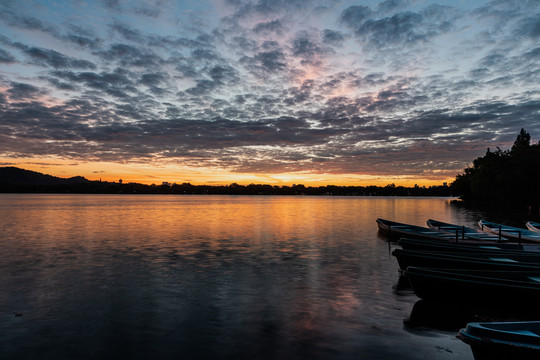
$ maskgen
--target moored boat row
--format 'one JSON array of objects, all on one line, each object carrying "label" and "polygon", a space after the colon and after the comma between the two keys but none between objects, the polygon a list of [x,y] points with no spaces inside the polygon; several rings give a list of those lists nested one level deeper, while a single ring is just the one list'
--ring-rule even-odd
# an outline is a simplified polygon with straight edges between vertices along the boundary
[{"label": "moored boat row", "polygon": [[[395,248],[392,253],[396,258],[400,268],[415,294],[424,301],[446,304],[465,304],[479,307],[494,306],[501,311],[509,308],[530,309],[525,312],[530,315],[530,310],[537,309],[540,302],[540,223],[526,222],[527,229],[508,226],[483,220],[479,222],[480,230],[429,219],[426,228],[378,219],[379,229],[386,234],[400,237],[399,244],[402,248]],[[521,322],[502,322],[468,323],[466,327],[460,330],[458,337],[470,346],[476,359],[540,359],[540,321],[523,321]],[[432,234],[429,230],[437,232]]]},{"label": "moored boat row", "polygon": [[[380,231],[390,236],[398,238],[405,237],[419,238],[441,240],[461,242],[480,242],[484,241],[489,242],[506,241],[506,240],[494,234],[491,234],[484,232],[475,231],[469,228],[455,226],[454,230],[449,230],[448,226],[440,227],[423,227],[415,225],[406,224],[380,218],[376,220]],[[434,220],[429,220],[428,225],[430,221],[434,222]]]}]

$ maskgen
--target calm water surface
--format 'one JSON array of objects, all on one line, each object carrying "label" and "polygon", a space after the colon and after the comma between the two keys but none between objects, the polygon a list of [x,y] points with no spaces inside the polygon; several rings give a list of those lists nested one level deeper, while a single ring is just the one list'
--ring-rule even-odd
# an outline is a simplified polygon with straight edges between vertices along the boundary
[{"label": "calm water surface", "polygon": [[412,310],[419,299],[409,290],[400,288],[398,266],[390,252],[393,245],[378,232],[375,220],[379,217],[420,225],[428,218],[474,226],[480,215],[451,205],[448,199],[432,198],[225,196],[84,195],[34,195],[2,194],[0,200],[0,359],[226,359],[473,359],[469,347],[455,338],[456,330],[440,330],[435,326],[409,326]]}]

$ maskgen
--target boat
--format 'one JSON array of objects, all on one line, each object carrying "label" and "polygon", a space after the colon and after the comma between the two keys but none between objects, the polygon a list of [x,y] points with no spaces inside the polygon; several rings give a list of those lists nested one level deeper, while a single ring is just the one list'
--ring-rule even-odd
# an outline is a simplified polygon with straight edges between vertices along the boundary
[{"label": "boat", "polygon": [[483,231],[460,225],[453,224],[440,221],[432,219],[428,219],[427,222],[428,227],[434,230],[453,235],[456,238],[463,239],[467,239],[490,240],[497,241],[506,240],[503,238],[501,238],[497,235],[488,233]]},{"label": "boat", "polygon": [[433,268],[461,269],[482,270],[531,271],[540,271],[540,254],[529,253],[525,254],[517,254],[505,252],[495,253],[485,252],[487,253],[456,253],[414,250],[394,249],[391,254],[396,257],[400,269],[405,270],[410,266]]},{"label": "boat", "polygon": [[380,231],[391,237],[398,237],[419,238],[440,240],[460,242],[475,241],[475,242],[482,241],[496,241],[500,239],[497,237],[492,237],[492,240],[482,239],[477,238],[475,239],[470,239],[466,237],[463,239],[458,235],[443,232],[424,227],[396,222],[379,218],[376,220]]},{"label": "boat", "polygon": [[540,233],[540,223],[531,221],[527,221],[529,222],[526,222],[526,227],[530,230],[535,232]]},{"label": "boat", "polygon": [[481,304],[485,306],[504,305],[504,307],[511,306],[532,306],[536,308],[540,298],[540,267],[533,271],[480,270],[427,268],[410,266],[404,272],[413,290],[418,297],[427,301],[432,301],[467,304]]},{"label": "boat", "polygon": [[522,228],[508,226],[484,220],[480,220],[479,223],[480,228],[484,231],[498,235],[515,241],[522,242],[540,242],[540,233]]},{"label": "boat", "polygon": [[487,243],[483,242],[475,243],[459,243],[444,241],[429,239],[423,239],[401,238],[398,242],[402,249],[409,250],[415,250],[457,253],[475,253],[496,252],[526,253],[531,252],[540,254],[540,244],[535,244],[499,243]]},{"label": "boat", "polygon": [[540,358],[540,321],[521,321],[519,322],[476,322],[468,323],[465,328],[460,330],[457,337],[470,346],[476,360],[492,359],[508,359],[531,360]]}]

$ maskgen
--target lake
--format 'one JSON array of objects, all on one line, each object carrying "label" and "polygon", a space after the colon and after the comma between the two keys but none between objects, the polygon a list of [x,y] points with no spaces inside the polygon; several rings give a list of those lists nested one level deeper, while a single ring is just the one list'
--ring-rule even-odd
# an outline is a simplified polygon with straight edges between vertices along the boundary
[{"label": "lake", "polygon": [[[474,226],[482,214],[452,205],[447,198],[260,196],[78,195],[0,194],[0,359],[7,359],[230,359],[473,359],[470,348],[455,337],[456,329],[440,329],[435,323],[424,324],[411,313],[420,300],[410,290],[401,286],[397,262],[390,253],[394,245],[378,232],[377,217],[424,226],[428,218]],[[432,310],[424,319],[432,319],[446,310]]]}]

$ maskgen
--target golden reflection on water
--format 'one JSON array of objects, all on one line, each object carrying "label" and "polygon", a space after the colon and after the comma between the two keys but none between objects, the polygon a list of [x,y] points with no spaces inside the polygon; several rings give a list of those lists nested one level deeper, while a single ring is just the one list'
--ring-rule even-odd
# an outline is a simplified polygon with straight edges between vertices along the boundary
[{"label": "golden reflection on water", "polygon": [[[320,358],[334,351],[356,358],[359,350],[371,346],[361,338],[393,339],[395,343],[409,344],[411,335],[403,331],[403,321],[416,298],[396,296],[392,289],[398,278],[398,264],[390,255],[388,242],[379,236],[375,220],[379,217],[423,226],[428,218],[474,226],[476,215],[451,207],[447,199],[415,198],[244,196],[62,195],[10,195],[0,195],[0,245],[4,250],[0,263],[3,272],[11,275],[0,279],[3,291],[0,300],[8,311],[13,307],[23,307],[28,316],[45,322],[38,330],[51,329],[61,339],[82,321],[80,313],[92,313],[96,317],[90,330],[98,334],[111,319],[116,319],[121,329],[135,339],[148,332],[156,338],[167,338],[172,332],[187,339],[182,351],[197,339],[218,333],[222,341],[207,346],[209,351],[228,352],[246,338],[256,346],[258,342],[279,343],[281,348],[298,351],[300,344],[310,350],[305,354]],[[147,324],[134,322],[142,312],[153,320]]]}]

